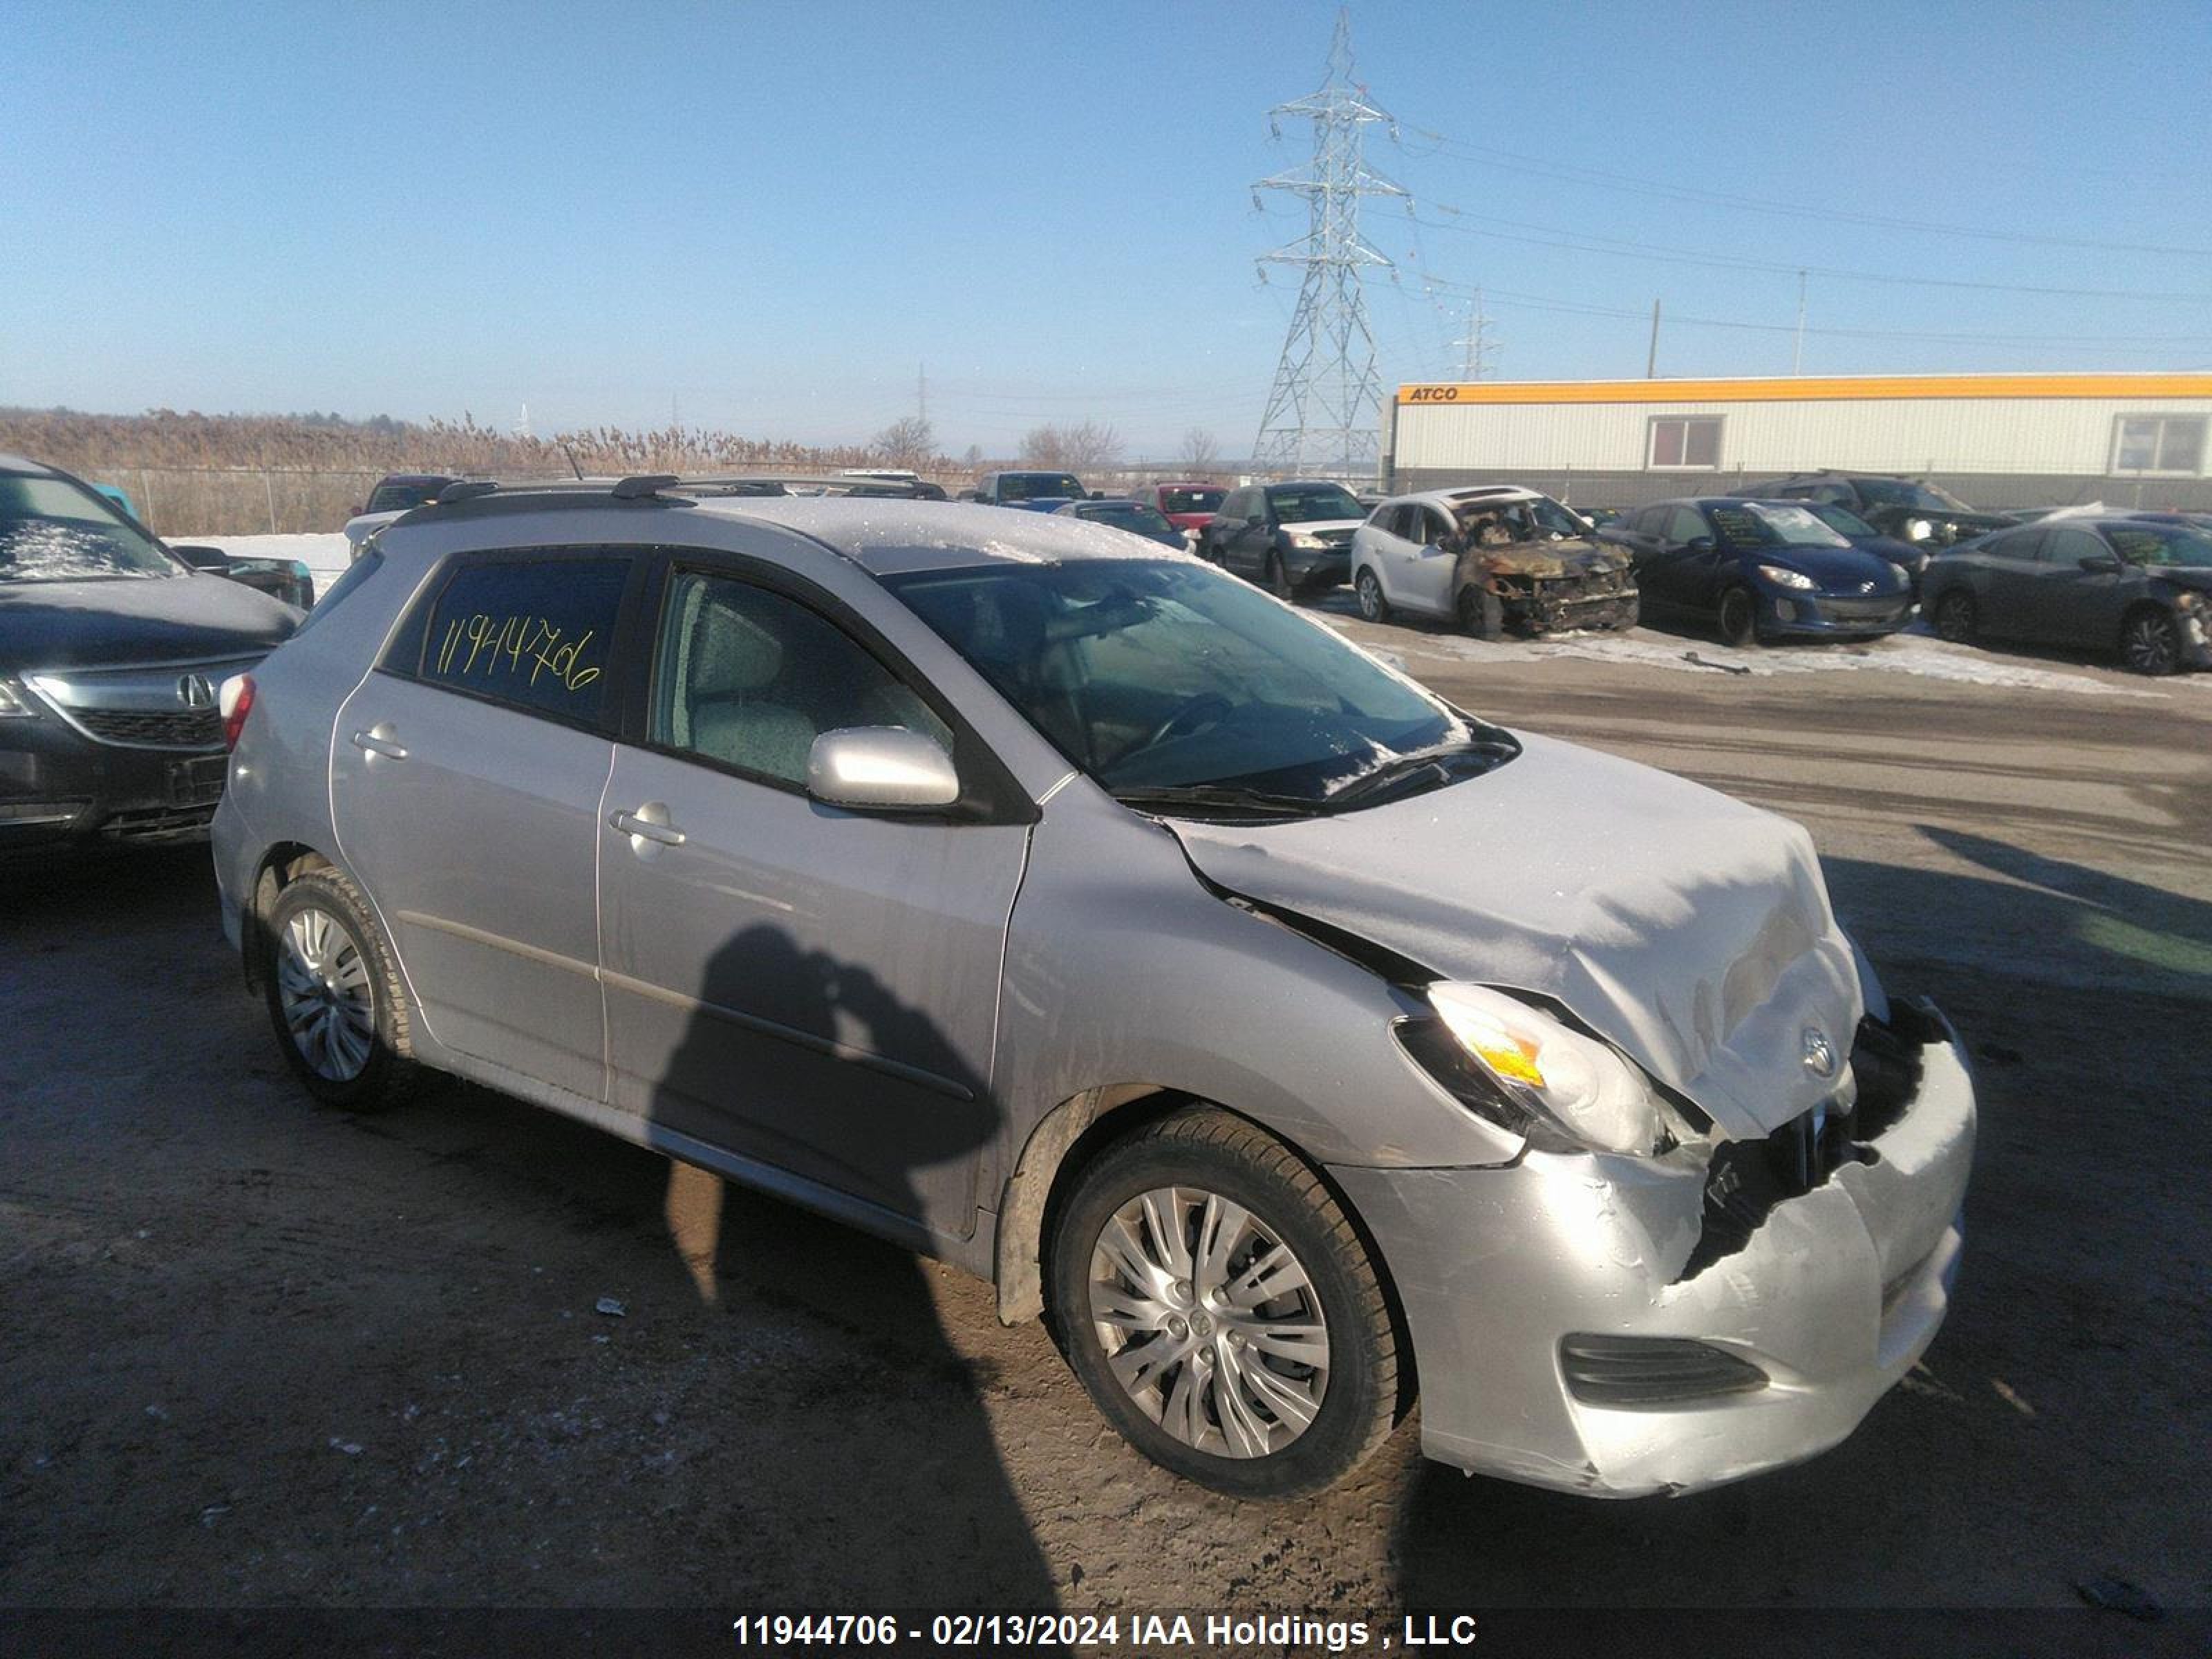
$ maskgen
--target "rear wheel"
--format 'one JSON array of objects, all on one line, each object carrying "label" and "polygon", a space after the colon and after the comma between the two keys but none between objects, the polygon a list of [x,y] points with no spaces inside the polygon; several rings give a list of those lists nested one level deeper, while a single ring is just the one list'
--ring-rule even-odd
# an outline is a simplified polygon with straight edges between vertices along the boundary
[{"label": "rear wheel", "polygon": [[1218,1109],[1198,1108],[1158,1121],[1103,1154],[1079,1176],[1054,1228],[1051,1263],[1054,1320],[1072,1366],[1101,1411],[1136,1448],[1175,1474],[1236,1497],[1277,1498],[1321,1490],[1350,1473],[1386,1438],[1400,1413],[1400,1342],[1376,1268],[1345,1212],[1309,1166],[1264,1131]]},{"label": "rear wheel", "polygon": [[1370,622],[1380,623],[1389,622],[1390,616],[1390,605],[1383,593],[1377,576],[1372,568],[1364,568],[1358,572],[1355,583],[1355,591],[1362,617]]},{"label": "rear wheel", "polygon": [[2180,665],[2182,648],[2180,633],[2172,618],[2164,611],[2145,608],[2130,615],[2122,626],[2121,656],[2128,668],[2142,674],[2157,676],[2174,673]]},{"label": "rear wheel", "polygon": [[1721,596],[1717,614],[1718,631],[1723,641],[1733,647],[1747,647],[1759,644],[1755,603],[1749,589],[1735,586],[1725,591]]},{"label": "rear wheel", "polygon": [[1972,596],[1966,592],[1955,590],[1944,595],[1936,606],[1933,620],[1938,636],[1948,641],[1961,644],[1973,642],[1978,629],[1978,609]]},{"label": "rear wheel", "polygon": [[295,1073],[317,1100],[356,1111],[380,1109],[397,1103],[410,1091],[418,1075],[410,1055],[410,1010],[399,975],[362,897],[349,879],[332,869],[302,875],[281,890],[266,920],[261,976],[277,1042]]}]

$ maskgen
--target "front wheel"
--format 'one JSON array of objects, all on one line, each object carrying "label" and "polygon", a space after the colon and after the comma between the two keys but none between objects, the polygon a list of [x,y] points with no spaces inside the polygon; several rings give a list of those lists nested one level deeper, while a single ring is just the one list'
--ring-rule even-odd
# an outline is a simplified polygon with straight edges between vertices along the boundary
[{"label": "front wheel", "polygon": [[1480,640],[1498,640],[1504,633],[1504,606],[1498,596],[1474,585],[1461,589],[1455,602],[1456,617],[1462,629],[1470,636]]},{"label": "front wheel", "polygon": [[282,890],[266,919],[260,975],[275,1034],[287,1060],[310,1093],[324,1103],[356,1111],[377,1110],[403,1099],[416,1081],[416,1068],[410,1057],[410,1008],[397,969],[357,888],[334,869],[302,875]]},{"label": "front wheel", "polygon": [[1367,621],[1378,623],[1387,623],[1390,617],[1390,606],[1382,592],[1377,575],[1371,568],[1364,568],[1358,572],[1355,583],[1355,591],[1361,616]]},{"label": "front wheel", "polygon": [[1747,588],[1737,586],[1728,589],[1721,597],[1717,615],[1718,631],[1723,641],[1732,647],[1748,647],[1759,644],[1755,605],[1752,593]]},{"label": "front wheel", "polygon": [[1274,1499],[1318,1491],[1339,1481],[1378,1448],[1401,1413],[1400,1343],[1377,1272],[1346,1215],[1310,1168],[1258,1127],[1217,1109],[1198,1108],[1158,1121],[1100,1156],[1079,1178],[1054,1229],[1051,1260],[1053,1319],[1072,1366],[1103,1414],[1139,1450],[1175,1474],[1231,1496]]},{"label": "front wheel", "polygon": [[2180,665],[2182,646],[2179,632],[2172,618],[2160,611],[2142,610],[2130,617],[2122,629],[2121,657],[2129,669],[2145,675],[2161,676],[2174,673]]},{"label": "front wheel", "polygon": [[1277,553],[1269,553],[1265,568],[1265,580],[1269,591],[1277,598],[1287,603],[1295,600],[1295,590],[1280,555]]}]

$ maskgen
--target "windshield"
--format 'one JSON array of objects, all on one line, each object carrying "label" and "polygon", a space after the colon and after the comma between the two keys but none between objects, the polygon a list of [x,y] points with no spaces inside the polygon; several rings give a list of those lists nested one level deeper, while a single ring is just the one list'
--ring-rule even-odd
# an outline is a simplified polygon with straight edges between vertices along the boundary
[{"label": "windshield", "polygon": [[1318,484],[1270,487],[1266,494],[1279,522],[1286,524],[1364,519],[1364,512],[1348,491],[1335,484]]},{"label": "windshield", "polygon": [[21,474],[0,474],[0,583],[180,576],[185,570],[96,495],[63,479]]},{"label": "windshield", "polygon": [[1586,537],[1590,527],[1577,515],[1550,498],[1541,496],[1503,501],[1479,500],[1459,507],[1457,516],[1460,532],[1472,545],[1509,544]]},{"label": "windshield", "polygon": [[1226,494],[1225,489],[1213,486],[1164,489],[1161,493],[1162,507],[1165,512],[1176,514],[1211,514],[1218,511]]},{"label": "windshield", "polygon": [[1911,481],[1863,477],[1854,480],[1863,498],[1876,505],[1899,506],[1914,509],[1948,512],[1972,512],[1966,504],[1936,487]]},{"label": "windshield", "polygon": [[2163,525],[2121,526],[2106,525],[2103,533],[2118,554],[2130,563],[2141,566],[2212,568],[2212,534],[2196,527]]},{"label": "windshield", "polygon": [[1811,514],[1821,522],[1846,538],[1872,538],[1881,534],[1873,526],[1847,509],[1832,503],[1808,502],[1803,504],[1804,510]]},{"label": "windshield", "polygon": [[1139,502],[1101,503],[1086,510],[1083,515],[1094,520],[1139,533],[1176,536],[1173,527],[1163,514],[1148,506]]},{"label": "windshield", "polygon": [[1848,539],[1801,506],[1771,506],[1742,503],[1716,503],[1708,509],[1708,515],[1722,544],[1737,549],[1784,545],[1838,548],[1850,546]]},{"label": "windshield", "polygon": [[1079,498],[1086,494],[1082,485],[1072,474],[1035,472],[1003,475],[1000,483],[1000,497],[1005,501],[1030,501],[1050,498]]},{"label": "windshield", "polygon": [[1319,805],[1335,787],[1407,754],[1468,738],[1471,726],[1451,709],[1314,623],[1217,570],[1186,562],[1087,560],[1048,566],[1003,565],[893,578],[891,588],[1006,696],[1063,755],[1111,792],[1224,785]]}]

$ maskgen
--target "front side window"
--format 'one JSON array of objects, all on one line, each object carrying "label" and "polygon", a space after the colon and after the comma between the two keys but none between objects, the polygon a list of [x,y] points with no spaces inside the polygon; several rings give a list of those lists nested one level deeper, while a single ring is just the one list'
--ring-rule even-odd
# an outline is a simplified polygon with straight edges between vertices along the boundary
[{"label": "front side window", "polygon": [[765,780],[803,787],[813,740],[825,732],[861,726],[899,726],[925,733],[951,750],[952,732],[921,697],[842,629],[793,599],[731,577],[689,572],[675,576],[663,614],[650,725],[651,741]]},{"label": "front side window", "polygon": [[102,499],[64,479],[21,473],[0,473],[0,584],[181,576],[188,573]]},{"label": "front side window", "polygon": [[2113,470],[2117,472],[2193,476],[2202,472],[2206,434],[2207,417],[2197,416],[2121,416],[2116,422]]},{"label": "front side window", "polygon": [[1112,792],[1218,787],[1263,792],[1279,799],[1321,805],[1335,788],[1407,754],[1468,738],[1469,724],[1453,710],[1318,626],[1213,568],[1176,561],[1084,561],[1059,565],[998,565],[894,578],[891,588],[1070,761]]},{"label": "front side window", "polygon": [[2106,525],[2103,534],[2115,553],[2132,566],[2212,568],[2212,534],[2193,526],[2149,524],[2136,525]]},{"label": "front side window", "polygon": [[419,678],[425,682],[481,696],[574,724],[602,727],[610,705],[610,658],[632,562],[623,557],[541,557],[465,563],[454,571],[434,599],[421,630]]},{"label": "front side window", "polygon": [[1701,514],[1693,507],[1680,504],[1671,508],[1664,537],[1671,544],[1684,544],[1701,538],[1710,538],[1712,533]]},{"label": "front side window", "polygon": [[1143,502],[1131,501],[1124,503],[1102,503],[1085,511],[1082,515],[1095,521],[1146,536],[1173,535],[1173,527],[1164,515]]},{"label": "front side window", "polygon": [[1650,424],[1648,465],[1654,469],[1706,470],[1718,468],[1723,416],[1654,416]]},{"label": "front side window", "polygon": [[1061,498],[1080,498],[1086,493],[1073,475],[1063,473],[1024,472],[1003,475],[1000,486],[1000,495],[1002,501],[1015,501]]}]

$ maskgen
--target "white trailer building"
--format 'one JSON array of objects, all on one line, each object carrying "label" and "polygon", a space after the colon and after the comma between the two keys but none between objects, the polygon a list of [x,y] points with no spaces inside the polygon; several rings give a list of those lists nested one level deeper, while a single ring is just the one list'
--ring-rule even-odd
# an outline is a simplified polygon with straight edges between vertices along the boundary
[{"label": "white trailer building", "polygon": [[1385,414],[1384,477],[1392,490],[1408,491],[1462,483],[1517,483],[1589,506],[1624,506],[1681,495],[1722,493],[1742,484],[1818,469],[1910,475],[1936,483],[1975,506],[1998,509],[2102,501],[2113,507],[2212,508],[2212,374],[2083,374],[1406,384]]}]

